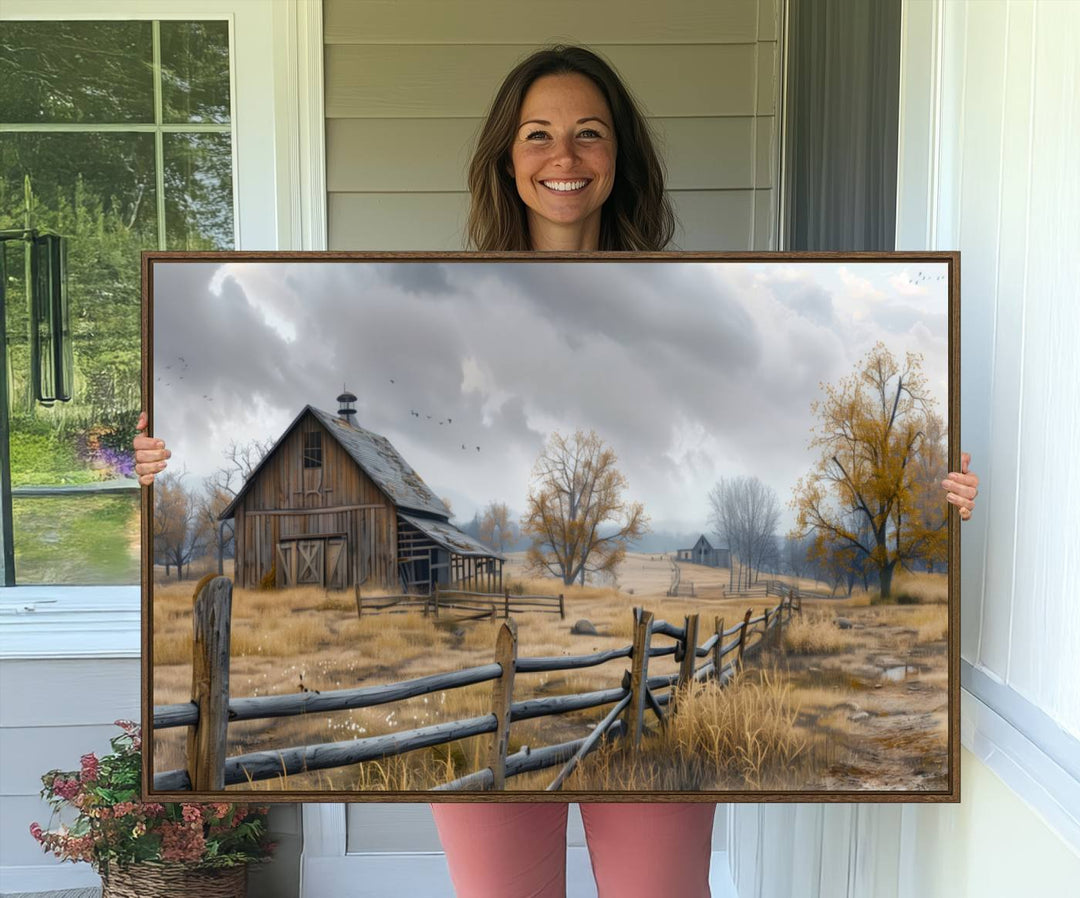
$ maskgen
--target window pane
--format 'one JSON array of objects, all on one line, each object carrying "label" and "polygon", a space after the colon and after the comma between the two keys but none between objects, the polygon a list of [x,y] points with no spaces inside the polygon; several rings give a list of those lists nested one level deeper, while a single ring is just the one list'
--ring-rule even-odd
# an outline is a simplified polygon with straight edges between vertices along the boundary
[{"label": "window pane", "polygon": [[23,242],[6,242],[6,319],[10,389],[10,429],[16,571],[18,582],[87,583],[137,583],[139,561],[130,557],[137,542],[137,491],[119,496],[18,497],[20,487],[85,485],[131,477],[130,443],[140,403],[140,250],[157,247],[153,134],[8,133],[0,135],[0,228],[23,227],[27,217],[26,177],[30,185],[30,225],[67,236],[68,289],[74,370],[74,398],[48,407],[34,401],[31,384]]},{"label": "window pane", "polygon": [[163,121],[167,123],[228,123],[230,119],[230,96],[228,23],[224,21],[190,22],[163,21],[160,26],[162,78]]},{"label": "window pane", "polygon": [[16,571],[21,584],[41,583],[90,585],[105,584],[137,584],[140,577],[139,491],[133,489],[130,493],[95,496],[73,496],[13,499]]},{"label": "window pane", "polygon": [[231,135],[214,133],[210,134],[164,134],[166,237],[167,248],[171,250],[226,250],[234,247]]},{"label": "window pane", "polygon": [[19,22],[5,21],[0,32],[0,121],[7,123],[105,123],[154,122],[151,22],[117,21]]}]

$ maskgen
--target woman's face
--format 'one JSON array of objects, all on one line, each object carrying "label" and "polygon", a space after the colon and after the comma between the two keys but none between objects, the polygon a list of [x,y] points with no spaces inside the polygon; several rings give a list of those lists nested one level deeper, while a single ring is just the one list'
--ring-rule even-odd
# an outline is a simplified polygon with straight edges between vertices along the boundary
[{"label": "woman's face", "polygon": [[533,247],[594,249],[598,247],[601,209],[611,192],[615,175],[616,145],[612,116],[602,93],[589,78],[578,74],[559,74],[539,77],[527,91],[520,109],[517,129],[511,149],[511,165],[518,192],[527,209],[530,236]]}]

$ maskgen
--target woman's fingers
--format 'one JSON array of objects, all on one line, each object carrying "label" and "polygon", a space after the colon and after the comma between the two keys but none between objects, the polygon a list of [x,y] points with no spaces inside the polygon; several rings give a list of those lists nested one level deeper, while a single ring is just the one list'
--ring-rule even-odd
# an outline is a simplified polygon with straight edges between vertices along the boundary
[{"label": "woman's fingers", "polygon": [[969,471],[970,461],[970,453],[961,453],[961,459],[960,472],[950,472],[942,483],[942,487],[947,491],[946,500],[957,507],[961,520],[965,521],[970,519],[974,505],[974,501],[978,494],[979,477]]},{"label": "woman's fingers", "polygon": [[141,412],[136,427],[138,434],[133,440],[134,457],[135,461],[134,470],[141,485],[146,486],[152,484],[155,476],[166,468],[168,460],[171,456],[171,452],[166,448],[163,440],[157,438],[140,435],[148,426],[148,420],[145,412]]},{"label": "woman's fingers", "polygon": [[973,475],[954,473],[950,473],[947,478],[942,482],[942,486],[948,493],[957,495],[966,499],[974,499],[978,494],[978,485],[979,481],[977,476]]}]

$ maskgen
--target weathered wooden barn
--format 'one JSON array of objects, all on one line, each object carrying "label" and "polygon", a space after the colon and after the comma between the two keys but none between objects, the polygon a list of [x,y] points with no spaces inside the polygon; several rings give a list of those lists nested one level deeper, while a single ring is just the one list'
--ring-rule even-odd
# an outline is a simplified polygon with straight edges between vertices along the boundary
[{"label": "weathered wooden barn", "polygon": [[693,547],[677,550],[677,560],[700,564],[713,567],[730,567],[730,550],[721,548],[714,548],[703,533]]},{"label": "weathered wooden barn", "polygon": [[[236,584],[256,588],[272,573],[276,587],[312,585],[338,590],[361,584],[397,591],[428,593],[436,586],[491,592],[501,591],[503,557],[449,523],[449,510],[384,436],[365,430],[352,422],[353,408],[344,406],[336,415],[306,405],[258,465],[221,517],[235,520]],[[356,398],[345,393],[338,399],[348,406]]]}]

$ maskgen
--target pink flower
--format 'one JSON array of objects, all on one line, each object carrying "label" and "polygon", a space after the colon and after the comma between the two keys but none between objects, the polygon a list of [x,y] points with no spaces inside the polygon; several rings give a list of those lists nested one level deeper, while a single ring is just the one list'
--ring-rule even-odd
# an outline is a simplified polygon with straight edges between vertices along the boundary
[{"label": "pink flower", "polygon": [[44,834],[41,826],[36,821],[30,825],[30,832],[33,838],[40,843],[43,842]]},{"label": "pink flower", "polygon": [[184,804],[182,808],[182,816],[184,821],[191,823],[202,823],[202,810],[198,805]]},{"label": "pink flower", "polygon": [[92,752],[81,756],[81,780],[84,782],[93,782],[98,778],[99,768],[99,762],[97,757]]},{"label": "pink flower", "polygon": [[200,860],[205,848],[205,839],[201,828],[184,823],[174,822],[166,822],[161,825],[161,856],[163,861],[172,861],[191,862]]},{"label": "pink flower", "polygon": [[54,792],[62,798],[70,801],[79,791],[79,782],[73,779],[68,779],[58,776],[53,782],[52,787]]}]

